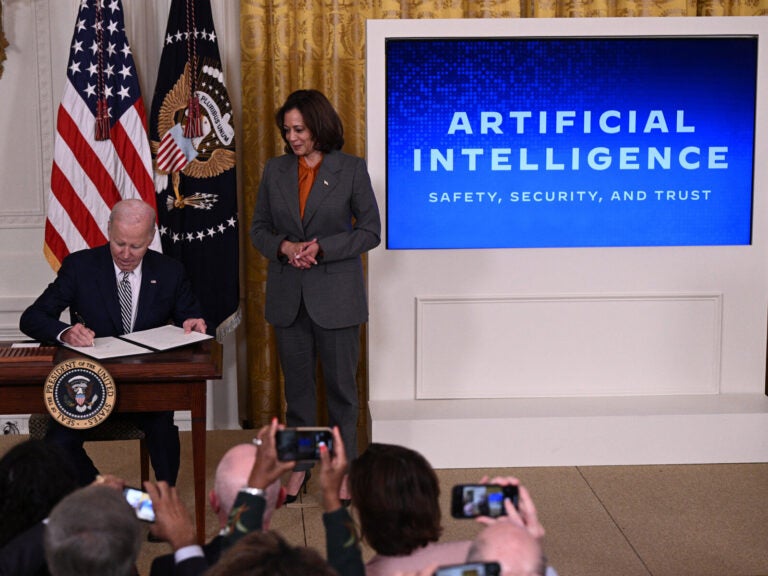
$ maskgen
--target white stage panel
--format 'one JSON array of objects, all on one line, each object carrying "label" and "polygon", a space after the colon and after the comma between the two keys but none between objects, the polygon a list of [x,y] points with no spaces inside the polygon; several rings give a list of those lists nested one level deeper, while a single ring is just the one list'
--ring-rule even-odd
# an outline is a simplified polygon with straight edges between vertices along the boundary
[{"label": "white stage panel", "polygon": [[684,394],[715,394],[719,392],[721,349],[721,296],[716,294],[691,294],[687,295],[634,295],[583,297],[564,296],[489,298],[479,297],[417,298],[417,399],[605,396]]}]

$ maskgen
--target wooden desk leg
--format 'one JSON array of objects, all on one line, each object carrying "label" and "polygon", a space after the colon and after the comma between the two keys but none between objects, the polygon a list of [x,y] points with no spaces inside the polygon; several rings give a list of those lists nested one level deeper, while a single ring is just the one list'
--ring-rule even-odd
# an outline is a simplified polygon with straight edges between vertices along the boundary
[{"label": "wooden desk leg", "polygon": [[196,382],[192,387],[191,417],[192,437],[193,467],[195,514],[197,538],[200,545],[204,544],[205,538],[205,519],[206,513],[205,509],[206,479],[206,401],[207,381]]}]

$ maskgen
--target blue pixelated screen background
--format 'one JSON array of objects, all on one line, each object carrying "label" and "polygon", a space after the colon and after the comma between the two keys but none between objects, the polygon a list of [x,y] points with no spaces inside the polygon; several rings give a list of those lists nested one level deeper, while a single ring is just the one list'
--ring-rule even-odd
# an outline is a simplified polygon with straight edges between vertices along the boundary
[{"label": "blue pixelated screen background", "polygon": [[700,37],[425,39],[388,39],[386,43],[387,248],[394,249],[743,245],[751,243],[757,59],[756,36],[706,36]]}]

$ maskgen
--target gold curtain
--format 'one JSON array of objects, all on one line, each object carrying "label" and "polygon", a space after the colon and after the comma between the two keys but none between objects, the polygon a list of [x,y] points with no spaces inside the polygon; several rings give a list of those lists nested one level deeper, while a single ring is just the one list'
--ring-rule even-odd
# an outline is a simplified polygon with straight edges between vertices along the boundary
[{"label": "gold curtain", "polygon": [[[241,0],[241,31],[243,106],[243,205],[246,216],[252,214],[261,171],[267,159],[282,152],[282,144],[273,119],[274,113],[291,91],[301,88],[317,88],[327,95],[339,112],[345,127],[345,151],[364,157],[365,145],[365,27],[367,19],[569,17],[708,16],[756,16],[768,14],[768,0],[348,0]],[[258,427],[284,410],[280,383],[281,377],[272,331],[263,318],[266,262],[247,241],[244,250],[246,277],[245,281],[249,391],[248,419]],[[363,340],[358,379],[360,403],[359,435],[362,449],[367,440],[367,357]]]}]

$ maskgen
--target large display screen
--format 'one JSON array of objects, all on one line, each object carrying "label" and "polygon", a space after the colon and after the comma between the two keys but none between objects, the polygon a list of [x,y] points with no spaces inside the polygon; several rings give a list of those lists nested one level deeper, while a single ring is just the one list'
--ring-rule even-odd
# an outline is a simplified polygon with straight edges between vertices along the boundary
[{"label": "large display screen", "polygon": [[386,178],[387,248],[408,249],[748,245],[751,241],[758,38],[754,36],[703,36],[444,38],[387,38],[386,43]]}]

